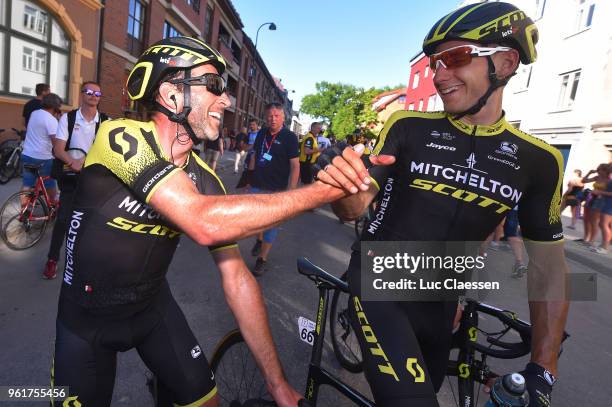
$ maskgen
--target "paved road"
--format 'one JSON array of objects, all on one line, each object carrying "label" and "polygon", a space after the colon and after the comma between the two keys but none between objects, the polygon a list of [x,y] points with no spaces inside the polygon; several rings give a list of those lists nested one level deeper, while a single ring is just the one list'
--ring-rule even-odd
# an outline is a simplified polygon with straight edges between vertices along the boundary
[{"label": "paved road", "polygon": [[[302,315],[314,321],[318,295],[311,282],[296,272],[295,261],[296,256],[307,256],[338,276],[346,267],[349,247],[353,238],[352,225],[340,225],[328,209],[318,209],[283,224],[279,244],[274,247],[270,260],[270,270],[259,280],[266,299],[273,331],[287,375],[298,390],[304,389],[306,368],[309,358],[310,347],[298,339],[297,319]],[[60,279],[47,281],[40,278],[49,241],[49,232],[44,241],[26,252],[15,252],[0,243],[0,365],[0,385],[47,385],[54,337],[54,322]],[[560,362],[561,379],[554,392],[555,407],[584,406],[612,407],[612,389],[609,385],[609,368],[612,364],[612,324],[610,314],[612,307],[612,278],[607,274],[570,259],[572,272],[597,272],[598,300],[593,302],[576,302],[572,304],[567,330],[572,334]],[[169,279],[175,295],[206,354],[211,354],[215,344],[235,323],[223,299],[218,275],[207,251],[184,237],[170,268]],[[119,356],[113,406],[151,406],[151,399],[145,386],[145,374],[147,370],[133,350]],[[527,304],[523,299],[525,280],[512,280],[508,275],[503,282],[510,288],[491,303],[518,311],[523,318],[528,318]],[[368,389],[362,375],[354,375],[341,370],[333,358],[328,340],[324,355],[325,366],[367,395]],[[329,390],[322,390],[321,406],[349,406]],[[492,361],[493,367],[500,371],[520,370],[524,365],[525,359],[507,362]],[[506,270],[512,262],[509,252],[500,252],[489,267]],[[231,191],[236,181],[226,156],[220,174]],[[449,388],[446,383],[439,396],[442,406],[454,406]],[[250,266],[255,262],[248,253],[253,239],[240,242],[243,255]],[[18,187],[18,181],[0,187],[0,202]],[[20,402],[14,406],[40,405]]]}]

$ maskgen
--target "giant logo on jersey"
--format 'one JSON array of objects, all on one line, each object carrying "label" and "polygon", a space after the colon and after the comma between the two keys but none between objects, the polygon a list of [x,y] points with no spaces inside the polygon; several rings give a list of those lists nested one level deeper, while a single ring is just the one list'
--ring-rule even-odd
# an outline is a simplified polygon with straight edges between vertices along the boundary
[{"label": "giant logo on jersey", "polygon": [[136,138],[125,131],[125,127],[119,127],[112,130],[109,134],[110,139],[109,140],[110,146],[113,151],[123,156],[125,162],[137,154],[138,142]]}]

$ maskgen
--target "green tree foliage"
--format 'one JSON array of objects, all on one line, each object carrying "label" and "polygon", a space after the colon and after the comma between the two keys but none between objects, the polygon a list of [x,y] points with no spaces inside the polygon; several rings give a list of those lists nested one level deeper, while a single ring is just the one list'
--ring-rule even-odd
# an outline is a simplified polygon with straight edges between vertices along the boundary
[{"label": "green tree foliage", "polygon": [[376,124],[377,114],[371,108],[374,97],[385,90],[390,90],[386,88],[382,89],[371,88],[367,89],[359,88],[353,85],[323,81],[316,84],[317,93],[304,96],[302,100],[301,111],[312,116],[320,118],[330,124],[331,131],[339,139],[344,139],[348,134],[352,134],[357,127],[366,129],[366,136],[375,137],[366,128],[368,124]]}]

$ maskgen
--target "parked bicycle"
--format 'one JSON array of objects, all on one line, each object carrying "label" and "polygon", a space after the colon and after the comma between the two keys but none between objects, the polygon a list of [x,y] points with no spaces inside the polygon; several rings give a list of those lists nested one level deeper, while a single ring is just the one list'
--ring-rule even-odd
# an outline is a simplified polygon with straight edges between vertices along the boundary
[{"label": "parked bicycle", "polygon": [[[453,396],[457,406],[472,407],[477,405],[480,386],[499,376],[491,370],[487,363],[487,357],[510,359],[522,357],[530,352],[531,344],[531,324],[519,319],[514,312],[497,308],[471,299],[466,299],[458,331],[453,335],[453,347],[458,349],[457,358],[449,361],[447,376],[457,378],[457,398],[452,384]],[[271,406],[275,405],[271,398],[267,393],[260,373],[239,331],[234,329],[219,344],[211,359],[211,366],[215,375],[222,406]],[[308,373],[305,396],[311,405],[316,405],[319,389],[323,385],[328,385],[358,406],[373,407],[375,404],[353,388],[344,383],[321,366],[321,362],[330,290],[348,294],[348,284],[337,277],[333,276],[304,258],[299,258],[298,263],[298,271],[315,283],[319,293],[316,323],[313,330],[307,333],[314,339]],[[483,316],[489,322],[497,322],[502,324],[503,328],[495,332],[487,332],[479,326],[483,324]],[[516,332],[521,341],[515,342],[502,341],[503,337],[511,331]],[[348,301],[338,300],[335,307],[348,306]],[[485,344],[479,341],[479,332],[484,340]],[[570,336],[566,333],[563,340]],[[362,363],[360,357],[356,361]]]},{"label": "parked bicycle", "polygon": [[16,250],[22,250],[34,246],[43,236],[49,223],[55,218],[59,205],[51,200],[44,185],[44,181],[50,178],[49,176],[42,177],[39,172],[42,165],[33,165],[25,164],[24,170],[33,172],[37,179],[33,190],[17,192],[9,197],[0,210],[0,235],[9,248]]},{"label": "parked bicycle", "polygon": [[19,173],[21,160],[21,156],[23,149],[23,145],[25,138],[26,130],[19,130],[12,128],[18,138],[16,139],[10,139],[5,141],[0,144],[0,184],[6,184]]}]

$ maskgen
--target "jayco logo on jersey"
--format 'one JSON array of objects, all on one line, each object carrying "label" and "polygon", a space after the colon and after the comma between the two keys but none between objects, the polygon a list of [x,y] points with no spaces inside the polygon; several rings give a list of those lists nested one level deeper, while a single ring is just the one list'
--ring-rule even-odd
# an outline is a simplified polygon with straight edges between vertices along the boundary
[{"label": "jayco logo on jersey", "polygon": [[456,151],[456,149],[455,147],[442,145],[431,142],[432,143],[427,144],[426,147],[433,148],[438,149],[436,150],[441,150]]},{"label": "jayco logo on jersey", "polygon": [[191,355],[193,359],[195,359],[199,357],[202,353],[201,348],[197,345],[191,350]]}]

